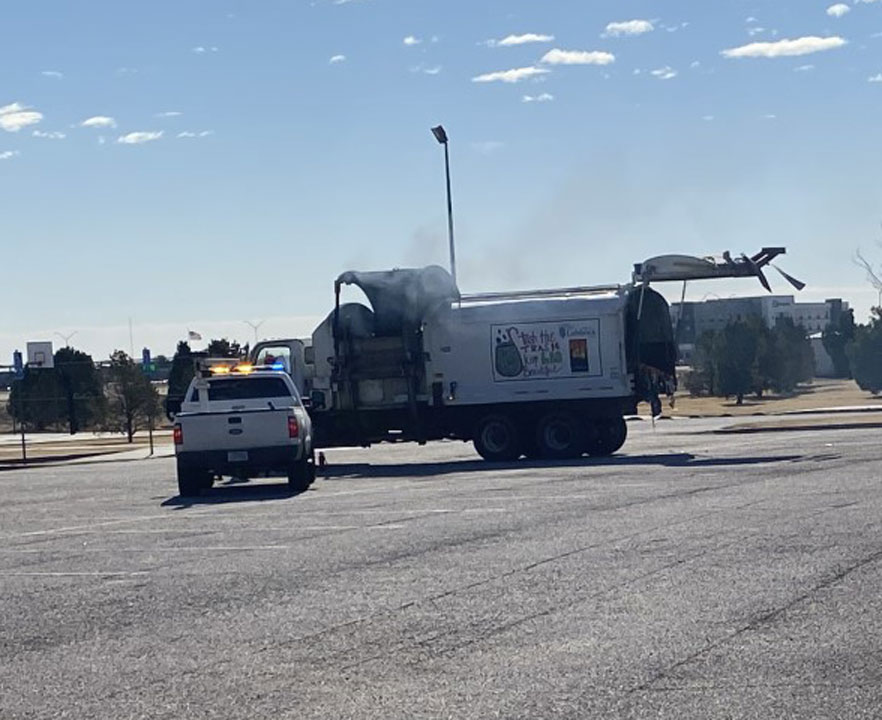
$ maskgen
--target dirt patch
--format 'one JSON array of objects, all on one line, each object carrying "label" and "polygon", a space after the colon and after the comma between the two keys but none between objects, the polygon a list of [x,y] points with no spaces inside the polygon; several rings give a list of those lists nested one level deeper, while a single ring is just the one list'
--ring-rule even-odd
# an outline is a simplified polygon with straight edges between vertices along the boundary
[{"label": "dirt patch", "polygon": [[[133,443],[129,444],[124,436],[112,435],[97,435],[84,433],[61,440],[50,440],[38,434],[26,434],[28,460],[32,462],[61,460],[125,452],[150,448],[147,435],[136,435]],[[0,466],[20,463],[22,457],[21,446],[16,437],[7,435],[0,445]],[[168,444],[171,438],[167,432],[153,434],[155,447]]]}]

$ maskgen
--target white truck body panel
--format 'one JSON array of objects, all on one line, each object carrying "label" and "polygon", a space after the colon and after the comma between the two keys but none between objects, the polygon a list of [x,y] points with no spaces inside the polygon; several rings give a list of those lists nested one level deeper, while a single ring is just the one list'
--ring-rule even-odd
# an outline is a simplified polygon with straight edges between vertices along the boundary
[{"label": "white truck body panel", "polygon": [[626,371],[624,340],[625,297],[617,291],[587,296],[507,300],[451,305],[449,311],[435,314],[424,326],[424,345],[429,357],[426,376],[429,383],[443,382],[445,405],[491,404],[537,400],[563,400],[626,397],[633,393],[631,380]]}]

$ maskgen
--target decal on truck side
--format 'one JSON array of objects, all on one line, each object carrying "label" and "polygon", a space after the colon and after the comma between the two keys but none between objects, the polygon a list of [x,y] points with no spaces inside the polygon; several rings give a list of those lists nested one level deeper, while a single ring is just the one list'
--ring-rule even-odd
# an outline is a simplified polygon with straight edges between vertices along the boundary
[{"label": "decal on truck side", "polygon": [[602,376],[600,349],[599,318],[571,321],[517,323],[491,326],[494,381],[508,381]]}]

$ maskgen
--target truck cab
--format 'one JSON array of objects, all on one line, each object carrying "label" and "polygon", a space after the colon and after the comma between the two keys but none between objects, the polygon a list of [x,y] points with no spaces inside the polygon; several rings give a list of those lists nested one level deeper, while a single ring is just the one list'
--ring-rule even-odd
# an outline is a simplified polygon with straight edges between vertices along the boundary
[{"label": "truck cab", "polygon": [[290,338],[268,339],[257,342],[249,352],[249,362],[256,368],[271,369],[283,371],[290,375],[302,398],[308,400],[310,395],[314,369],[312,341]]}]

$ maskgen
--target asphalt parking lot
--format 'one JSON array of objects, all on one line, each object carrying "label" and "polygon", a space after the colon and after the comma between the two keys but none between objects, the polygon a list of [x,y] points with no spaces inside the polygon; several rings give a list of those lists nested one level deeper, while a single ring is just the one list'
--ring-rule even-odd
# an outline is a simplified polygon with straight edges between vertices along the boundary
[{"label": "asphalt parking lot", "polygon": [[681,420],[658,424],[634,423],[623,453],[609,460],[491,466],[479,461],[469,445],[450,443],[329,452],[329,472],[305,494],[290,496],[281,481],[218,485],[205,498],[186,502],[177,497],[172,459],[26,469],[0,472],[0,718],[815,718],[879,718],[882,706],[882,471],[879,429],[821,430],[734,435],[710,434],[719,421]]}]

